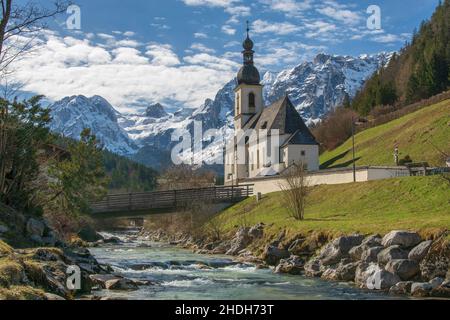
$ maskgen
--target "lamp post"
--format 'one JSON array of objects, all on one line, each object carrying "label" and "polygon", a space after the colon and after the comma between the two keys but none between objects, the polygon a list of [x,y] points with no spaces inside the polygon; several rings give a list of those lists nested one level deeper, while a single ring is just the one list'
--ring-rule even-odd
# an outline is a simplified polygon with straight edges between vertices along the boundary
[{"label": "lamp post", "polygon": [[353,170],[353,182],[356,182],[356,171],[355,146],[355,121],[353,115],[352,118],[352,146]]}]

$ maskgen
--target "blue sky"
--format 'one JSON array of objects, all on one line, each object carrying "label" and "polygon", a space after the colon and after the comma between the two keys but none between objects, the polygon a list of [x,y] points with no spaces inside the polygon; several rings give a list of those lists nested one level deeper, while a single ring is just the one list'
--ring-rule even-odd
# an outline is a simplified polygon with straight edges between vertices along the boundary
[{"label": "blue sky", "polygon": [[[411,36],[412,31],[425,19],[429,18],[437,5],[438,0],[353,0],[305,1],[285,0],[167,0],[163,1],[133,0],[128,1],[112,0],[74,0],[81,9],[81,31],[67,30],[64,15],[49,24],[51,31],[35,40],[40,51],[18,63],[16,76],[18,81],[25,82],[25,90],[46,95],[53,101],[72,94],[102,95],[122,112],[133,112],[152,102],[160,102],[173,107],[197,107],[207,98],[212,98],[217,90],[232,78],[239,68],[241,45],[245,32],[245,20],[251,20],[251,35],[256,44],[256,64],[261,71],[280,71],[310,59],[319,52],[344,55],[356,55],[398,50]],[[381,30],[369,30],[366,22],[370,14],[366,12],[369,5],[378,5],[381,10]],[[44,4],[51,4],[50,0],[38,1]]]}]

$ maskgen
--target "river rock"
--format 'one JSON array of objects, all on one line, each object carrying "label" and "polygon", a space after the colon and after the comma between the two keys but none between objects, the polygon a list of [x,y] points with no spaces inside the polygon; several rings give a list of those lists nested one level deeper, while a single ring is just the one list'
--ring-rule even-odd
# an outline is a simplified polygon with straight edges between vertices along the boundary
[{"label": "river rock", "polygon": [[431,248],[432,242],[430,239],[429,241],[425,241],[421,243],[415,247],[411,250],[408,256],[409,259],[414,260],[420,263],[423,259],[428,253],[430,248]]},{"label": "river rock", "polygon": [[231,242],[231,248],[225,253],[228,255],[236,255],[241,251],[247,247],[252,241],[253,239],[249,234],[249,228],[240,228]]},{"label": "river rock", "polygon": [[429,282],[433,289],[437,288],[443,284],[445,280],[443,278],[437,277],[433,279],[429,281]]},{"label": "river rock", "polygon": [[361,258],[360,260],[365,263],[370,263],[379,261],[378,260],[378,254],[385,249],[381,246],[378,246],[376,247],[369,248],[362,253]]},{"label": "river rock", "polygon": [[367,280],[367,288],[371,290],[387,290],[401,281],[401,280],[398,275],[395,274],[387,271],[383,269],[377,269]]},{"label": "river rock", "polygon": [[275,273],[282,273],[295,275],[299,275],[304,269],[304,262],[300,257],[296,256],[291,256],[290,258],[286,259],[281,259],[279,265],[275,268]]},{"label": "river rock", "polygon": [[312,259],[306,263],[304,267],[305,272],[306,276],[313,277],[321,277],[324,271],[321,265],[321,264],[320,260],[316,259]]},{"label": "river rock", "polygon": [[46,300],[51,301],[62,301],[66,300],[66,299],[58,295],[50,293],[45,293],[44,295]]},{"label": "river rock", "polygon": [[385,268],[388,271],[392,273],[397,274],[404,282],[413,278],[420,272],[420,268],[418,263],[417,262],[413,260],[403,259],[396,259],[389,261]]},{"label": "river rock", "polygon": [[359,235],[348,236],[340,237],[336,239],[322,249],[319,255],[319,259],[323,265],[332,265],[338,263],[342,259],[348,256],[350,250],[354,247],[360,245],[365,236]]},{"label": "river rock", "polygon": [[94,284],[95,285],[103,289],[106,289],[106,282],[112,280],[121,279],[121,277],[118,277],[111,274],[94,274],[89,276],[92,281]]},{"label": "river rock", "polygon": [[400,282],[391,287],[389,291],[389,294],[394,295],[409,295],[411,291],[411,289],[413,282],[411,281],[402,281],[404,282]]},{"label": "river rock", "polygon": [[288,250],[282,249],[279,248],[271,245],[267,245],[264,251],[262,256],[262,260],[269,265],[274,266],[278,264],[282,259],[286,259],[290,257],[290,254]]},{"label": "river rock", "polygon": [[404,250],[398,245],[393,245],[381,251],[377,256],[378,263],[385,265],[390,261],[396,259],[407,259],[408,255],[408,252]]},{"label": "river rock", "polygon": [[27,222],[26,227],[27,233],[31,236],[36,236],[40,238],[42,238],[43,237],[46,226],[45,225],[42,221],[32,218],[30,218]]},{"label": "river rock", "polygon": [[348,281],[346,282],[354,281],[355,279],[356,270],[359,264],[360,263],[350,263],[346,264],[342,264],[337,267],[335,275],[336,275],[336,280],[341,281]]},{"label": "river rock", "polygon": [[423,279],[428,281],[437,277],[446,278],[447,274],[450,269],[450,244],[444,244],[440,247],[442,248],[435,248],[434,252],[430,251],[420,263],[421,275]]},{"label": "river rock", "polygon": [[264,233],[264,227],[265,227],[264,223],[260,223],[250,228],[249,232],[248,230],[248,235],[252,237],[254,239],[258,239],[263,237]]},{"label": "river rock", "polygon": [[433,288],[431,284],[429,283],[413,283],[411,287],[411,295],[417,297],[428,297],[430,294]]},{"label": "river rock", "polygon": [[365,238],[361,244],[352,248],[349,252],[350,257],[353,261],[357,261],[361,260],[362,253],[373,247],[381,246],[381,240],[382,240],[381,236],[377,235],[373,235],[366,238]]},{"label": "river rock", "polygon": [[106,238],[103,239],[103,243],[108,244],[121,244],[123,242],[120,238],[113,236],[112,237]]},{"label": "river rock", "polygon": [[363,262],[358,264],[355,273],[355,283],[361,288],[367,288],[367,281],[371,275],[372,276],[378,269],[379,271],[379,266],[375,263],[363,263]]},{"label": "river rock", "polygon": [[409,248],[413,247],[417,245],[421,242],[421,238],[418,233],[405,231],[392,231],[384,236],[382,240],[382,245],[386,248],[394,245],[398,245],[402,247],[403,248]]},{"label": "river rock", "polygon": [[431,291],[430,296],[434,297],[445,298],[450,298],[450,281],[444,281],[439,287],[435,288]]},{"label": "river rock", "polygon": [[125,291],[129,291],[138,290],[138,285],[133,280],[122,278],[117,278],[119,279],[114,279],[106,281],[105,284],[105,288],[109,290]]}]

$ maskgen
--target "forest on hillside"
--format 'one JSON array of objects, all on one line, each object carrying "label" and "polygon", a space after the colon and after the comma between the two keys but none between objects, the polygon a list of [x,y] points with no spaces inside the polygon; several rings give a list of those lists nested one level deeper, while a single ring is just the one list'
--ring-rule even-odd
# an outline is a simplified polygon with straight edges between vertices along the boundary
[{"label": "forest on hillside", "polygon": [[395,105],[399,107],[425,99],[449,89],[450,83],[450,0],[446,0],[440,3],[430,20],[422,22],[419,29],[414,31],[411,43],[406,43],[404,47],[399,53],[394,55],[388,66],[372,76],[363,88],[356,96],[351,103],[351,107],[362,115],[367,115],[377,106]]}]

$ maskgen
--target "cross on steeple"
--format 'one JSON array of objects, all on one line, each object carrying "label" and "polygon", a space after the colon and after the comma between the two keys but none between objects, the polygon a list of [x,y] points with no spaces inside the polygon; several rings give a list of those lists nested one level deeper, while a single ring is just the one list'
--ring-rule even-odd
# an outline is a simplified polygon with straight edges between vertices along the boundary
[{"label": "cross on steeple", "polygon": [[250,23],[247,19],[246,24],[247,22],[247,30],[246,28],[247,32],[247,37],[249,37],[250,25]]}]

